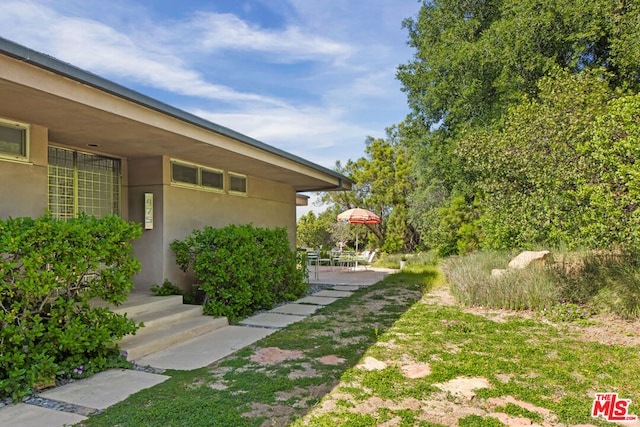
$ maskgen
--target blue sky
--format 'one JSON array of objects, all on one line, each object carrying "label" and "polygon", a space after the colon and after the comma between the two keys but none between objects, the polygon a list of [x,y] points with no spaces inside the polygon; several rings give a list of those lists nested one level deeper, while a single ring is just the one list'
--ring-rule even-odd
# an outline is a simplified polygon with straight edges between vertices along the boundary
[{"label": "blue sky", "polygon": [[395,77],[397,66],[410,60],[414,52],[406,44],[409,35],[401,26],[402,19],[416,16],[422,3],[416,0],[138,0],[2,0],[0,19],[0,36],[48,54],[167,103],[332,169],[336,160],[356,159],[364,155],[364,142],[367,136],[384,137],[386,128],[403,120],[408,112],[405,95]]}]

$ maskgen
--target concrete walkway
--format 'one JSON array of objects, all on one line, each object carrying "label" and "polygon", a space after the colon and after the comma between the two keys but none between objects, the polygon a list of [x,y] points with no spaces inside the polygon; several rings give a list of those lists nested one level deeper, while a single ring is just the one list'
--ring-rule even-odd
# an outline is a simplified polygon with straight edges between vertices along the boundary
[{"label": "concrete walkway", "polygon": [[[207,366],[291,324],[306,318],[322,307],[350,295],[361,287],[376,283],[395,270],[360,268],[356,270],[321,266],[317,279],[312,277],[309,283],[333,285],[326,289],[292,303],[278,307],[268,312],[261,313],[241,321],[239,325],[231,325],[136,360],[137,366],[150,366],[160,371],[164,369],[191,370]],[[129,395],[161,383],[170,377],[164,375],[125,369],[113,369],[95,375],[91,377],[38,393],[34,401],[65,406],[64,410],[56,410],[25,403],[0,408],[0,426],[25,427],[61,427],[79,423],[90,415],[126,399]]]}]

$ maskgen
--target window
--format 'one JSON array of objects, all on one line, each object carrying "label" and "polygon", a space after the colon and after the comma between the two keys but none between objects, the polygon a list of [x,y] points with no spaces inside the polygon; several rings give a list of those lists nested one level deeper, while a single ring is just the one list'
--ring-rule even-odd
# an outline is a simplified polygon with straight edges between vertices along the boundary
[{"label": "window", "polygon": [[184,184],[222,191],[224,188],[224,175],[222,171],[206,168],[204,167],[171,160],[171,179],[173,183]]},{"label": "window", "polygon": [[29,126],[22,124],[0,120],[0,157],[24,161],[28,160]]},{"label": "window", "polygon": [[49,147],[48,153],[49,157],[49,209],[56,218],[63,219],[75,218],[81,212],[94,216],[98,218],[112,214],[120,214],[121,180],[121,160],[54,147]]},{"label": "window", "polygon": [[194,166],[177,163],[173,161],[172,166],[172,181],[176,182],[189,184],[196,185],[198,184],[198,168]]},{"label": "window", "polygon": [[247,190],[247,180],[246,176],[231,173],[229,174],[230,186],[230,192],[237,193],[246,194]]},{"label": "window", "polygon": [[221,171],[217,171],[204,169],[201,169],[201,183],[203,187],[212,188],[216,189],[223,190],[224,186],[223,183],[223,179],[224,175]]}]

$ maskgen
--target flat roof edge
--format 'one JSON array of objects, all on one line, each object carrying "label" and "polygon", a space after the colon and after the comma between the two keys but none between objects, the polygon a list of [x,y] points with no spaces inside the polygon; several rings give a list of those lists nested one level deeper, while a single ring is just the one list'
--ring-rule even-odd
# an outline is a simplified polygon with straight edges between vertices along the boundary
[{"label": "flat roof edge", "polygon": [[66,62],[59,60],[54,57],[34,50],[7,39],[0,37],[0,52],[10,57],[46,70],[140,105],[202,128],[231,138],[261,150],[284,158],[324,173],[338,179],[341,187],[343,181],[352,182],[349,178],[337,172],[270,145],[231,129],[217,124],[155,99]]}]

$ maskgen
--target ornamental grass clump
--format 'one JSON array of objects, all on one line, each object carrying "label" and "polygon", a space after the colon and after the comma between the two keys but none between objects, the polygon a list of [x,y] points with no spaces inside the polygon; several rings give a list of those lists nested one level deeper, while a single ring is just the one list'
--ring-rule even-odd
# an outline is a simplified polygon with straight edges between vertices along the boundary
[{"label": "ornamental grass clump", "polygon": [[491,275],[492,269],[505,267],[512,257],[508,253],[486,252],[479,252],[467,256],[451,257],[444,262],[443,269],[446,277],[451,286],[451,292],[459,301],[468,306],[478,306],[514,310],[533,310],[550,305],[559,300],[559,294],[550,274],[548,274],[544,265],[532,265],[525,269],[508,270],[498,277]]},{"label": "ornamental grass clump", "polygon": [[599,311],[609,313],[630,320],[640,317],[640,257],[638,253],[631,251],[587,251],[567,254],[563,255],[550,269],[561,295],[562,299],[576,303],[589,304],[595,307]]},{"label": "ornamental grass clump", "polygon": [[625,251],[590,251],[557,252],[543,264],[533,264],[523,269],[508,269],[496,276],[491,274],[492,269],[503,268],[511,258],[510,254],[498,252],[478,252],[468,256],[452,257],[444,261],[443,270],[450,285],[452,294],[465,305],[517,310],[536,310],[558,320],[568,316],[570,321],[576,320],[577,312],[587,311],[586,318],[596,311],[610,314],[630,320],[640,317],[640,257],[637,253]]}]

